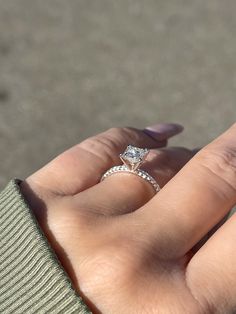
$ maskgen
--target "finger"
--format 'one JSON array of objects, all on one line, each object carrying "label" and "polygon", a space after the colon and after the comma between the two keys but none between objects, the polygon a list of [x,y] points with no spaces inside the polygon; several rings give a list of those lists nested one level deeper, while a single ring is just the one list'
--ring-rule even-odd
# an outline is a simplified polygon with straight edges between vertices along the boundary
[{"label": "finger", "polygon": [[235,313],[236,305],[236,298],[235,300],[236,290],[235,282],[236,274],[236,252],[235,248],[236,232],[236,216],[235,214],[226,222],[216,232],[195,255],[191,260],[188,265],[186,273],[186,277],[188,284],[196,298],[202,302],[200,303],[207,303],[212,310],[208,313]]},{"label": "finger", "polygon": [[[75,208],[81,208],[105,215],[118,215],[128,213],[134,211],[144,204],[153,197],[155,193],[153,188],[150,183],[135,175],[128,173],[116,173],[107,178],[102,182],[79,194],[75,198]],[[192,151],[182,148],[163,148],[156,150],[151,150],[146,162],[142,168],[157,180],[158,184],[162,187],[174,176],[193,155]]]},{"label": "finger", "polygon": [[169,147],[167,148],[160,148],[156,150],[152,150],[146,163],[142,167],[145,171],[151,174],[156,180],[162,189],[166,183],[179,172],[179,171],[195,154],[197,150],[191,150],[181,147]]},{"label": "finger", "polygon": [[162,236],[159,244],[166,253],[164,247],[173,248],[168,250],[168,254],[176,255],[181,255],[186,253],[211,229],[223,218],[236,202],[236,124],[220,137],[203,149],[176,175],[172,181],[168,183],[162,191],[137,213],[138,217],[143,221],[145,220],[148,225],[150,236],[154,236],[157,230]]},{"label": "finger", "polygon": [[141,130],[133,128],[114,128],[86,140],[70,149],[55,159],[46,166],[27,179],[28,183],[44,187],[58,194],[65,195],[72,195],[93,185],[98,182],[103,172],[118,162],[119,154],[129,143],[137,146],[151,148],[156,148],[165,146],[168,138],[184,130],[180,125],[172,124],[160,124],[155,126],[151,127],[152,131],[148,130]]}]

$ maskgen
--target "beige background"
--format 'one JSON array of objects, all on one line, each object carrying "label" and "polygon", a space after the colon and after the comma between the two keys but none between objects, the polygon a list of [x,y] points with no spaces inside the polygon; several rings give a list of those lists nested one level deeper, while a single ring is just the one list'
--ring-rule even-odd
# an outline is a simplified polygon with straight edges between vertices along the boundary
[{"label": "beige background", "polygon": [[160,121],[176,121],[182,123],[187,127],[185,133],[175,140],[173,144],[193,146],[204,145],[235,121],[236,77],[236,0],[206,0],[148,0],[144,1],[126,0],[6,0],[0,0],[0,147],[1,151],[0,178],[1,187],[13,176],[22,178],[41,166],[60,152],[90,135],[112,126],[128,125],[141,127]]}]

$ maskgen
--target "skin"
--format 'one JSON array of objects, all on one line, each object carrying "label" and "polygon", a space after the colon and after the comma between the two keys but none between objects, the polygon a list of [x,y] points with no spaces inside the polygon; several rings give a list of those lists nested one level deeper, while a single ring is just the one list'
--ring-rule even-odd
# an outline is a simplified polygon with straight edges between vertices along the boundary
[{"label": "skin", "polygon": [[[86,140],[58,157],[46,166],[21,183],[21,189],[62,264],[73,282],[75,288],[82,296],[94,313],[124,314],[177,313],[206,314],[213,313],[236,313],[236,251],[234,247],[236,235],[236,216],[234,215],[220,227],[216,231],[207,241],[203,239],[227,214],[236,202],[236,124],[228,131],[196,154],[189,150],[181,148],[167,148],[155,149],[166,145],[168,137],[175,134],[158,134],[154,138],[140,130],[129,128],[113,129]],[[160,183],[162,190],[155,196],[151,186],[143,180],[133,175],[115,174],[99,184],[99,179],[108,168],[119,163],[118,156],[128,144],[152,149],[147,161],[143,166]]]}]

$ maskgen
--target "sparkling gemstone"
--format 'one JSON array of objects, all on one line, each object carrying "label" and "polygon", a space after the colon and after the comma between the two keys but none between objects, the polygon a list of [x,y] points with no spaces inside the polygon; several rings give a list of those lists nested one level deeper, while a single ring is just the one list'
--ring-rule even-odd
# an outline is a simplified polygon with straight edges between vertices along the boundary
[{"label": "sparkling gemstone", "polygon": [[146,155],[147,155],[148,151],[147,149],[144,149],[136,147],[129,145],[123,154],[121,154],[121,157],[125,160],[132,164],[134,164],[142,161]]}]

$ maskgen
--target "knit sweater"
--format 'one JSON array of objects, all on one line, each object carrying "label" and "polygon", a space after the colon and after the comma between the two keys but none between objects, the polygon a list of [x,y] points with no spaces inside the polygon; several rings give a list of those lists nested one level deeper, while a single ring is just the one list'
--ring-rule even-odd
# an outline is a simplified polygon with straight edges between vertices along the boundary
[{"label": "knit sweater", "polygon": [[32,213],[19,189],[19,180],[12,180],[0,194],[0,313],[5,314],[14,313],[18,314],[39,313],[59,313],[63,314],[80,313],[82,314],[91,313],[81,298],[73,288],[70,280],[55,254]]}]

